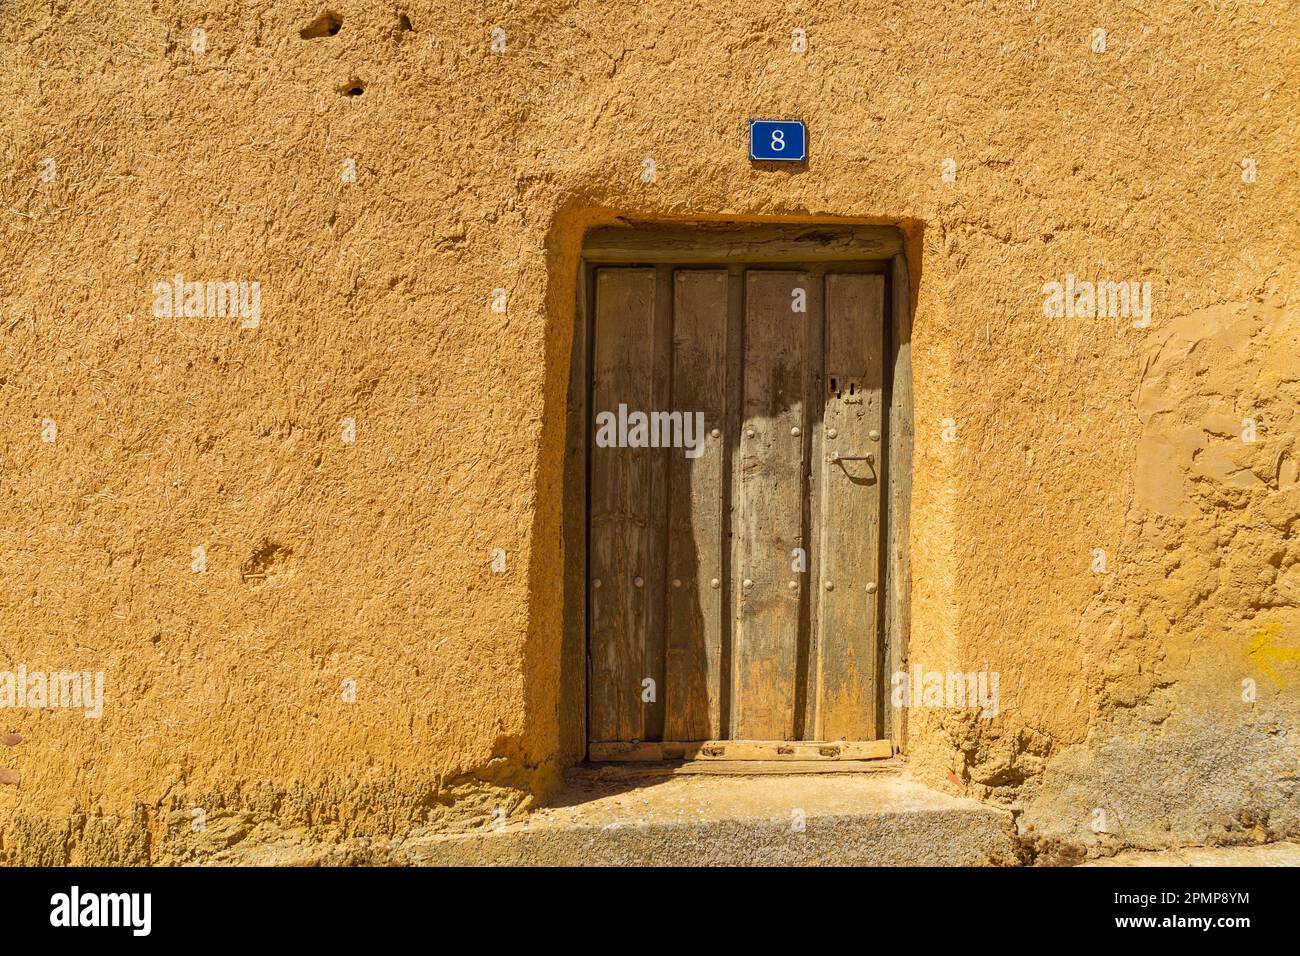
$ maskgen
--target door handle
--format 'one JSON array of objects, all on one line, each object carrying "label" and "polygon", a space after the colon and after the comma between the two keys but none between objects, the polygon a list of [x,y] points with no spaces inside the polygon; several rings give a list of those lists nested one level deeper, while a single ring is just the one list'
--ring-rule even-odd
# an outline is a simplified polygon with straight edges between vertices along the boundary
[{"label": "door handle", "polygon": [[843,455],[836,452],[830,452],[826,457],[827,462],[832,464],[844,461],[865,461],[869,463],[874,463],[874,453],[869,453],[858,455]]}]

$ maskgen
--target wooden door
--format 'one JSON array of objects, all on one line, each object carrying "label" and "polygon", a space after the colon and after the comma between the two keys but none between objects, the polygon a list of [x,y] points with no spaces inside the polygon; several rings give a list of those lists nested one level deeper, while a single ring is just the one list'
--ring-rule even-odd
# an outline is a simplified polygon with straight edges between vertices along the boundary
[{"label": "wooden door", "polygon": [[593,289],[589,546],[588,727],[592,758],[691,754],[681,745],[701,742],[872,741],[881,735],[879,608],[883,455],[884,277],[875,273],[811,269],[677,268],[662,266],[596,268]]}]

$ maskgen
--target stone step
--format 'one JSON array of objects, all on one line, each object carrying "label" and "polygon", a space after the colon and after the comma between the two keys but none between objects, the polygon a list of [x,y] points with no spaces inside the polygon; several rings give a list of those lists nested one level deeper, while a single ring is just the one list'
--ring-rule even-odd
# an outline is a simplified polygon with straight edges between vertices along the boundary
[{"label": "stone step", "polygon": [[1015,863],[1015,830],[1010,813],[974,801],[937,792],[895,773],[785,775],[668,775],[649,781],[572,780],[525,820],[464,834],[441,834],[407,839],[396,851],[392,862],[419,865],[707,865],[730,866],[765,865],[936,865],[941,866],[1010,865]]}]

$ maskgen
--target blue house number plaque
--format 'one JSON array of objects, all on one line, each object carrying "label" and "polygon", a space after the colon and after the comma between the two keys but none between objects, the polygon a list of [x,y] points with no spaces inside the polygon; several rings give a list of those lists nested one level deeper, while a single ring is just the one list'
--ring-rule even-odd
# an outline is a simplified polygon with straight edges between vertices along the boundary
[{"label": "blue house number plaque", "polygon": [[804,121],[763,120],[749,120],[750,139],[749,158],[755,161],[778,161],[801,162],[806,159],[807,136]]}]

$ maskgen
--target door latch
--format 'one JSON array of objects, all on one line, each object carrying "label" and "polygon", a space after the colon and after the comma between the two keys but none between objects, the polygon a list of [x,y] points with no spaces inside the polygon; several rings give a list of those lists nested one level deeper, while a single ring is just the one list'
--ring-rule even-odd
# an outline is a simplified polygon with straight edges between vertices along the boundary
[{"label": "door latch", "polygon": [[843,455],[837,452],[832,451],[826,457],[827,462],[832,464],[844,461],[865,461],[869,463],[874,463],[874,453],[869,453],[858,455]]}]

